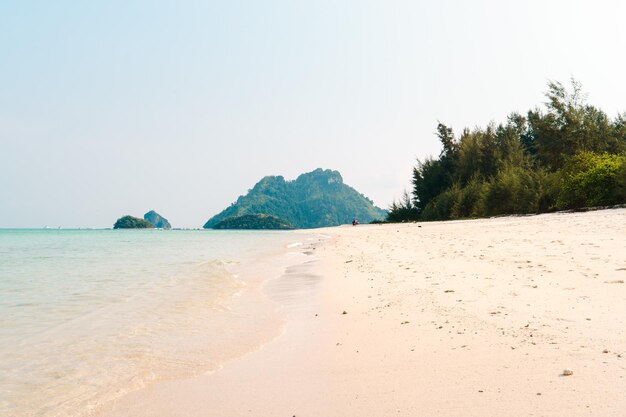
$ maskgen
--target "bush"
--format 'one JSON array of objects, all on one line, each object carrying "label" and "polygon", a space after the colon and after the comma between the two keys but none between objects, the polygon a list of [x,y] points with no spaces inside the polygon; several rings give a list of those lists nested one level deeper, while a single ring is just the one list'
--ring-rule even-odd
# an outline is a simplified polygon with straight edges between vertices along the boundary
[{"label": "bush", "polygon": [[620,171],[618,172],[617,177],[617,190],[618,196],[621,196],[621,200],[623,201],[617,204],[621,204],[625,202],[626,198],[626,163],[623,163]]},{"label": "bush", "polygon": [[535,174],[529,169],[520,167],[510,166],[500,171],[488,184],[485,191],[484,206],[485,214],[490,215],[508,214],[531,213],[537,212],[538,204],[538,182]]},{"label": "bush", "polygon": [[453,207],[454,207],[459,198],[460,190],[458,186],[454,186],[449,189],[441,193],[428,203],[422,212],[421,216],[422,220],[430,221],[443,220],[448,220],[452,218]]},{"label": "bush", "polygon": [[599,154],[588,152],[580,152],[566,162],[561,172],[562,182],[562,188],[557,201],[558,207],[568,209],[585,207],[604,206],[626,203],[626,193],[624,185],[626,174],[626,155]]},{"label": "bush", "polygon": [[472,178],[465,187],[459,190],[458,196],[452,209],[452,218],[460,218],[477,217],[481,216],[484,210],[483,203],[485,184],[477,178]]},{"label": "bush", "polygon": [[538,184],[538,192],[537,211],[541,213],[544,212],[548,212],[557,210],[557,201],[561,188],[560,175],[540,169],[536,173]]},{"label": "bush", "polygon": [[385,222],[393,222],[391,223],[399,222],[416,221],[419,217],[419,211],[417,207],[413,202],[409,193],[405,190],[401,199],[398,203],[394,200],[388,210],[387,215]]}]

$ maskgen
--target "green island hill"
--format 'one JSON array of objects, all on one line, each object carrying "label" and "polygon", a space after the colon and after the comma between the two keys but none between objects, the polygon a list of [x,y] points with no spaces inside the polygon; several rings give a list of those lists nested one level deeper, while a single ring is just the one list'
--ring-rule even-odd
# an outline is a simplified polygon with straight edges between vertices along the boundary
[{"label": "green island hill", "polygon": [[375,206],[372,201],[351,187],[345,184],[339,171],[319,169],[300,175],[295,180],[287,181],[281,176],[267,176],[262,179],[245,195],[241,196],[230,206],[211,218],[205,223],[204,228],[214,228],[221,222],[230,218],[236,218],[246,215],[267,215],[272,216],[295,228],[312,228],[334,226],[350,223],[355,218],[364,223],[386,218],[387,212]]}]

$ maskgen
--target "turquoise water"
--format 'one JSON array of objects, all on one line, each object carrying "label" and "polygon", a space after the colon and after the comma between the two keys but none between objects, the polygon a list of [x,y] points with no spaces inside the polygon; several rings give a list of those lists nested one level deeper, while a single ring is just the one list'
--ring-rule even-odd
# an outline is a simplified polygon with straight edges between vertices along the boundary
[{"label": "turquoise water", "polygon": [[0,230],[0,416],[83,416],[104,402],[142,386],[156,379],[192,375],[216,365],[216,359],[211,357],[213,343],[221,335],[215,325],[220,311],[247,284],[230,271],[232,266],[268,256],[296,241],[293,234],[278,232],[173,231],[148,230]]}]

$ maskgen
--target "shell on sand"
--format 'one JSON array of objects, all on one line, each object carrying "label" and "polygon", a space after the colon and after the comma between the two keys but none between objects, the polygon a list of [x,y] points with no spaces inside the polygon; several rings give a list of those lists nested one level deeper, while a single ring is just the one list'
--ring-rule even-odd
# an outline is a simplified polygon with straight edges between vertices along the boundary
[{"label": "shell on sand", "polygon": [[565,368],[567,369],[564,369],[562,375],[565,376],[569,376],[573,375],[573,371],[569,369]]}]

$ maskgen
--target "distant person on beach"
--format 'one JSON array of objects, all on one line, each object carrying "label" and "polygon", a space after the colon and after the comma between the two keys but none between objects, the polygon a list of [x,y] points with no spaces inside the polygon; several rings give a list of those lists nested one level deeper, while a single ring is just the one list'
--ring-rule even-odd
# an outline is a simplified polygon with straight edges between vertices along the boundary
[{"label": "distant person on beach", "polygon": [[352,224],[354,226],[358,225],[359,223],[357,219],[353,219]]}]

